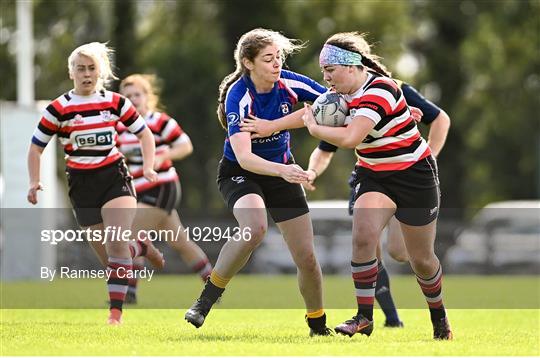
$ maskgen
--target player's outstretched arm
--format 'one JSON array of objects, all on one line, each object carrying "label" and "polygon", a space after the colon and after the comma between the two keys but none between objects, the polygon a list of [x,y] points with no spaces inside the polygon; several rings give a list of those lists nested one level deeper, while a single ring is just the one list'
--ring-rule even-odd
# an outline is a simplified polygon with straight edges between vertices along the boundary
[{"label": "player's outstretched arm", "polygon": [[450,119],[447,113],[441,110],[438,116],[431,122],[428,137],[428,145],[430,146],[433,156],[437,157],[444,146],[450,126]]},{"label": "player's outstretched arm", "polygon": [[251,132],[251,139],[271,136],[272,134],[283,130],[301,128],[305,126],[302,119],[303,109],[300,109],[290,114],[275,120],[266,120],[250,115],[250,118],[244,118],[240,125],[241,132]]}]

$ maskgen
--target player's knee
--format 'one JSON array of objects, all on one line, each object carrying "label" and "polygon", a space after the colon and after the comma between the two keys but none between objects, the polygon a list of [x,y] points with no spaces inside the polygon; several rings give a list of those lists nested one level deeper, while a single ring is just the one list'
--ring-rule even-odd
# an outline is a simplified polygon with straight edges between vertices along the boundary
[{"label": "player's knee", "polygon": [[307,270],[314,271],[318,270],[319,265],[313,250],[305,250],[295,255],[295,260],[299,269],[304,271]]},{"label": "player's knee", "polygon": [[434,254],[427,254],[423,255],[418,255],[412,256],[408,259],[410,261],[414,271],[419,275],[423,276],[428,275],[433,271],[433,267],[437,266],[437,259]]},{"label": "player's knee", "polygon": [[256,223],[249,226],[249,230],[250,234],[249,236],[244,235],[244,240],[248,247],[254,249],[260,245],[266,234],[267,230],[267,225],[262,223]]},{"label": "player's knee", "polygon": [[369,226],[357,228],[353,234],[353,250],[361,250],[374,248],[377,244],[380,232]]}]

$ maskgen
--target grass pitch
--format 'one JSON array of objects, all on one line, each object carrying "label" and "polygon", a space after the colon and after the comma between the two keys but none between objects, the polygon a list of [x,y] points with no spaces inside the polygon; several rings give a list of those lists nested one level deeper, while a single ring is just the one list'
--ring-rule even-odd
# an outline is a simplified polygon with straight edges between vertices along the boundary
[{"label": "grass pitch", "polygon": [[[449,310],[455,337],[454,341],[435,341],[431,339],[431,328],[426,310],[407,309],[400,312],[405,325],[403,329],[382,328],[382,312],[376,312],[376,329],[370,338],[356,334],[352,339],[344,336],[309,338],[307,327],[303,321],[304,310],[281,310],[277,309],[257,310],[217,309],[211,312],[203,327],[196,329],[183,320],[183,310],[126,310],[123,326],[110,327],[105,324],[107,310],[6,310],[2,310],[1,351],[2,355],[192,355],[228,355],[233,356],[252,355],[346,355],[350,356],[403,355],[460,355],[503,355],[507,356],[520,355],[535,356],[540,354],[539,341],[539,310]],[[350,317],[353,312],[349,310],[328,310],[329,322],[334,325]]]},{"label": "grass pitch", "polygon": [[[291,290],[275,291],[272,299],[277,302],[291,302],[291,309],[271,307],[256,309],[253,303],[244,309],[229,308],[235,290],[242,292],[242,287],[256,280],[261,281],[261,276],[239,276],[234,279],[235,284],[224,298],[224,302],[211,312],[202,328],[196,329],[183,320],[186,305],[178,302],[177,308],[155,309],[126,307],[123,326],[111,327],[106,325],[107,312],[104,301],[106,296],[103,281],[90,280],[59,282],[62,292],[79,291],[83,296],[87,289],[98,292],[90,297],[100,309],[91,308],[81,309],[28,309],[14,308],[13,299],[16,292],[33,293],[33,301],[40,301],[51,287],[36,283],[2,283],[2,308],[0,312],[0,355],[7,355],[202,355],[252,356],[297,355],[366,356],[389,355],[445,355],[540,356],[540,308],[501,308],[482,309],[473,307],[448,310],[455,337],[453,341],[434,341],[428,312],[420,294],[418,307],[400,309],[399,313],[406,326],[402,329],[383,328],[384,317],[380,310],[375,311],[376,329],[370,338],[358,334],[351,338],[341,336],[309,338],[307,326],[303,320],[304,310],[296,305],[298,290],[292,285]],[[329,326],[333,327],[352,316],[355,311],[350,278],[325,277],[326,297],[333,297],[338,295],[346,298],[348,308],[332,303],[327,311]],[[194,278],[174,276],[162,276],[141,287],[139,307],[152,307],[151,302],[161,298],[180,297],[170,280],[194,285],[193,293],[200,290],[200,283]],[[475,286],[468,277],[461,285],[458,278],[451,278],[445,287],[450,299],[457,289],[466,297]],[[420,289],[408,277],[394,277],[397,304],[407,293],[399,288],[414,292]],[[527,278],[529,289],[537,287],[538,278]],[[293,283],[295,277],[283,276],[277,282]],[[160,285],[168,286],[169,290],[159,291]],[[265,280],[265,287],[272,286],[271,280]],[[185,300],[191,302],[195,296]],[[515,301],[521,297],[515,294]],[[272,300],[265,296],[262,300]]]}]

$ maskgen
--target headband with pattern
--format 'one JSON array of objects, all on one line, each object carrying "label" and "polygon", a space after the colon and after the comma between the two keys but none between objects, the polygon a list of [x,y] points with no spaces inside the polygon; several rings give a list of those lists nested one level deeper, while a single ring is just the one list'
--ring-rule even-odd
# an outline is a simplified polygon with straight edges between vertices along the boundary
[{"label": "headband with pattern", "polygon": [[358,53],[346,50],[336,46],[325,44],[322,49],[320,55],[319,60],[320,66],[331,65],[362,65],[362,56]]}]

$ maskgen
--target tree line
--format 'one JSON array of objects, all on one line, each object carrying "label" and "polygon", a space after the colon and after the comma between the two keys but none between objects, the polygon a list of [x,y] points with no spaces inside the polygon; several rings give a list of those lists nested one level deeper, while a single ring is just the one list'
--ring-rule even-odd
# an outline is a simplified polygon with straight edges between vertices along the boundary
[{"label": "tree line", "polygon": [[[540,2],[536,0],[477,1],[435,1],[269,0],[136,1],[132,0],[89,1],[33,0],[34,18],[36,93],[37,99],[52,99],[72,88],[67,73],[67,56],[77,45],[92,41],[109,42],[116,50],[116,74],[121,78],[133,72],[154,73],[160,78],[162,103],[166,111],[177,120],[192,139],[196,151],[192,156],[176,164],[183,186],[183,208],[199,212],[225,209],[215,185],[216,167],[221,155],[225,132],[219,126],[215,113],[218,86],[223,77],[234,70],[233,50],[241,34],[255,27],[270,28],[306,42],[306,48],[286,61],[289,68],[323,82],[317,59],[320,48],[330,34],[342,31],[367,32],[374,51],[395,76],[413,85],[450,115],[452,123],[446,146],[439,158],[439,166],[444,208],[478,208],[494,200],[532,199],[540,197],[540,122],[537,117],[540,106]],[[15,0],[0,3],[0,63],[3,84],[0,88],[0,98],[15,101],[16,88],[15,67]],[[327,173],[317,180],[317,191],[309,194],[309,199],[346,199],[348,194],[347,179],[355,160],[352,151],[339,150]],[[297,161],[306,167],[309,155],[318,142],[302,129],[293,130],[292,145]]]}]

